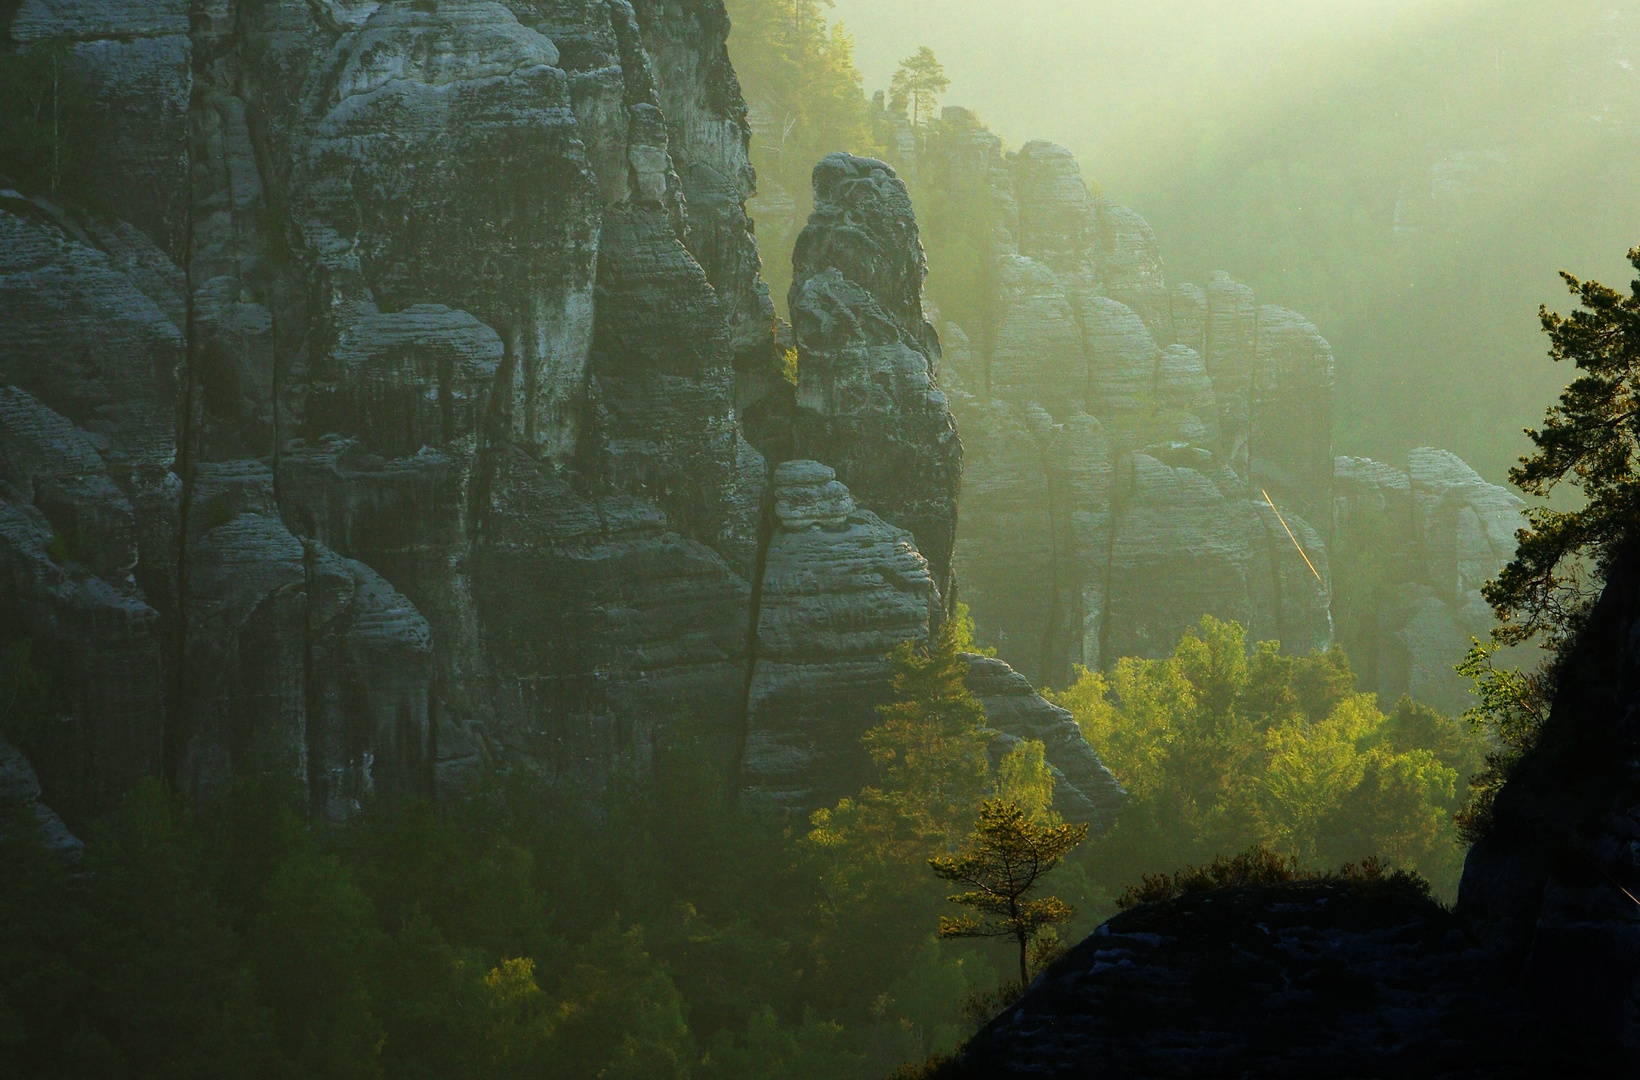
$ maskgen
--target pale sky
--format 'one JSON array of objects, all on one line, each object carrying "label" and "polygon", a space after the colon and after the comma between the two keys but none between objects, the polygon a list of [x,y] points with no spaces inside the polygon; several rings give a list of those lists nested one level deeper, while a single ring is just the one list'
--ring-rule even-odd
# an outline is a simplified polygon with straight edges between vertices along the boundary
[{"label": "pale sky", "polygon": [[1475,11],[1479,0],[926,0],[837,0],[833,12],[856,37],[856,58],[869,90],[885,87],[899,60],[924,44],[934,47],[952,81],[945,103],[968,105],[1014,146],[1034,137],[1061,142],[1079,154],[1090,177],[1127,174],[1136,160],[1163,160],[1203,127],[1242,125],[1273,98],[1317,89],[1375,49],[1403,47],[1443,19]]}]

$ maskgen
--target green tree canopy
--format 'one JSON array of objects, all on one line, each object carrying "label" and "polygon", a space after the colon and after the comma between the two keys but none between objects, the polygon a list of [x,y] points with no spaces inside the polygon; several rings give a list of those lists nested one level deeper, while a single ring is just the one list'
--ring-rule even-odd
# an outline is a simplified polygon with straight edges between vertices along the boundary
[{"label": "green tree canopy", "polygon": [[916,53],[902,61],[891,81],[889,92],[890,107],[895,113],[906,114],[909,108],[909,119],[915,128],[934,119],[938,98],[950,84],[942,66],[929,46],[921,46]]},{"label": "green tree canopy", "polygon": [[1076,684],[1052,698],[1075,716],[1089,741],[1132,797],[1095,857],[1111,873],[1131,880],[1161,864],[1204,863],[1219,854],[1260,846],[1310,865],[1336,865],[1376,853],[1398,866],[1418,869],[1449,894],[1455,888],[1462,857],[1452,816],[1462,805],[1457,781],[1481,768],[1484,741],[1457,721],[1405,699],[1386,716],[1373,695],[1358,693],[1348,661],[1340,648],[1299,658],[1281,653],[1278,641],[1259,642],[1249,651],[1243,627],[1207,617],[1180,640],[1171,657],[1155,660],[1124,657],[1107,676],[1083,670]]},{"label": "green tree canopy", "polygon": [[[1536,449],[1509,472],[1511,481],[1528,494],[1547,498],[1563,482],[1581,491],[1585,503],[1578,510],[1530,509],[1515,557],[1484,591],[1503,624],[1493,632],[1496,641],[1516,644],[1547,630],[1554,637],[1574,627],[1591,593],[1585,584],[1589,568],[1603,577],[1620,555],[1631,547],[1640,515],[1640,382],[1640,278],[1632,282],[1627,296],[1595,281],[1582,281],[1563,271],[1562,278],[1583,307],[1566,317],[1540,306],[1540,321],[1550,340],[1549,356],[1556,362],[1570,361],[1579,373],[1547,411],[1543,427],[1525,431]],[[1630,263],[1640,272],[1639,246],[1628,253]]]}]

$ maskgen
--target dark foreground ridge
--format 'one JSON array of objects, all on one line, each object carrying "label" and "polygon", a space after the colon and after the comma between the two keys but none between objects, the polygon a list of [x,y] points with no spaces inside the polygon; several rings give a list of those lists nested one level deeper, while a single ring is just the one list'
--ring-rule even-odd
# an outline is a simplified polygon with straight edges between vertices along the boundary
[{"label": "dark foreground ridge", "polygon": [[1393,1077],[1632,1076],[1640,1051],[1640,724],[1640,581],[1633,556],[1619,560],[1559,672],[1557,694],[1538,743],[1496,798],[1490,831],[1470,850],[1455,911],[1447,912],[1414,889],[1332,880],[1202,891],[1138,907],[1111,920],[1040,976],[1020,1001],[981,1031],[943,1072],[952,1076]]},{"label": "dark foreground ridge", "polygon": [[1261,1077],[1405,1077],[1468,1078],[1554,1075],[1526,1004],[1488,953],[1457,917],[1414,888],[1392,882],[1364,885],[1334,880],[1218,889],[1139,906],[1108,921],[1040,976],[1025,997],[983,1029],[942,1076]]}]

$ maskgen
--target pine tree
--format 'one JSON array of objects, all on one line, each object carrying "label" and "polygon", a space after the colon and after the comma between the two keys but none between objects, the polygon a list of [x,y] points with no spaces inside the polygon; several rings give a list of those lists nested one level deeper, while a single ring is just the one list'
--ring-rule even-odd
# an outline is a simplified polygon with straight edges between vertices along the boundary
[{"label": "pine tree", "polygon": [[[1585,504],[1578,510],[1531,509],[1514,558],[1483,592],[1503,623],[1492,635],[1502,644],[1515,644],[1546,631],[1557,639],[1574,627],[1589,593],[1582,578],[1590,565],[1603,578],[1623,552],[1631,547],[1640,516],[1640,284],[1637,279],[1626,296],[1599,283],[1560,275],[1584,308],[1566,317],[1540,307],[1540,321],[1551,342],[1549,356],[1556,362],[1570,360],[1580,373],[1547,411],[1543,429],[1525,431],[1537,450],[1509,472],[1512,483],[1528,494],[1545,498],[1563,482],[1581,490]],[[1639,246],[1628,252],[1629,262],[1640,272]]]},{"label": "pine tree", "polygon": [[913,55],[902,61],[890,84],[890,106],[897,112],[903,114],[909,109],[911,122],[914,128],[932,120],[939,95],[949,86],[949,81],[931,48],[924,45]]},{"label": "pine tree", "polygon": [[952,857],[934,857],[928,863],[937,877],[971,889],[948,897],[951,902],[972,908],[982,916],[941,917],[939,932],[941,938],[1013,938],[1018,945],[1021,989],[1029,983],[1028,952],[1030,945],[1045,929],[1073,918],[1076,911],[1055,897],[1029,898],[1041,879],[1087,836],[1088,825],[1034,823],[1021,807],[1000,798],[985,801],[967,847]]}]

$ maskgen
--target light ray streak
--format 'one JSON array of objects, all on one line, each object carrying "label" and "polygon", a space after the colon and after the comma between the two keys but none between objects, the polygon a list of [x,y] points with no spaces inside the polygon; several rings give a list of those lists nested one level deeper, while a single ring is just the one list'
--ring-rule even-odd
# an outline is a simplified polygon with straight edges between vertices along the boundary
[{"label": "light ray streak", "polygon": [[1296,537],[1264,489],[1261,488],[1261,493],[1272,510],[1285,531],[1318,582],[1324,583],[1320,574],[1309,558],[1302,545],[1297,541]]}]

